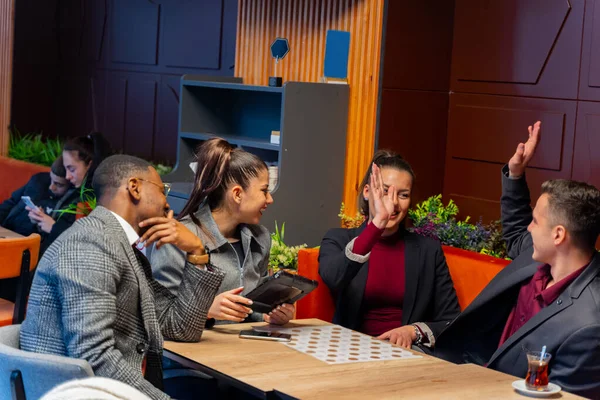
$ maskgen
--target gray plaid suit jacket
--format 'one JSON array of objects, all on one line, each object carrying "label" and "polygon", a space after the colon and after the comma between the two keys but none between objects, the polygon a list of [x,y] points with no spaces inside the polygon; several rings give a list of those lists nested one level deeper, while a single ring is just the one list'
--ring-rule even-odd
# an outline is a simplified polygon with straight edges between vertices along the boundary
[{"label": "gray plaid suit jacket", "polygon": [[204,327],[207,313],[224,275],[219,271],[204,271],[190,264],[186,264],[178,296],[173,295],[154,280],[148,280],[119,222],[108,209],[98,206],[88,217],[80,219],[51,245],[39,263],[31,288],[26,319],[22,325],[20,339],[21,349],[28,351],[66,356],[88,360],[96,375],[112,378],[127,383],[155,399],[170,398],[145,379],[141,370],[142,362],[146,354],[161,355],[163,347],[163,336],[170,340],[199,341]]}]

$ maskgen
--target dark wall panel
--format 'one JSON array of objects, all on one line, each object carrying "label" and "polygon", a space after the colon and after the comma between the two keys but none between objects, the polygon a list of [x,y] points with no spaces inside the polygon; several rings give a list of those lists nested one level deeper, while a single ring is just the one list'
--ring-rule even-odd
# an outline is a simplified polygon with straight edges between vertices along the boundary
[{"label": "dark wall panel", "polygon": [[501,194],[500,170],[513,154],[519,142],[527,140],[528,135],[527,126],[538,120],[542,120],[542,140],[528,170],[528,178],[533,200],[537,198],[541,184],[544,180],[556,178],[570,178],[573,155],[576,109],[577,105],[576,101],[465,94],[453,94],[450,98],[450,107],[448,123],[448,136],[444,185],[444,196],[455,199],[462,213],[476,217],[481,215],[487,221],[498,218],[500,210],[498,202]]},{"label": "dark wall panel", "polygon": [[506,0],[500,1],[458,0],[456,4],[451,86],[452,91],[577,99],[578,79],[585,0]]},{"label": "dark wall panel", "polygon": [[[561,164],[562,143],[564,139],[564,132],[563,127],[566,113],[561,112],[532,110],[500,105],[496,106],[484,107],[480,102],[476,101],[472,104],[455,104],[452,109],[452,118],[460,125],[460,129],[450,130],[448,139],[454,144],[450,149],[450,157],[475,161],[503,163],[514,153],[516,144],[523,140],[523,129],[538,119],[543,120],[543,141],[540,142],[536,156],[530,163],[530,167],[560,171]],[[492,99],[486,99],[489,103],[493,103]]]},{"label": "dark wall panel", "polygon": [[103,129],[102,131],[115,149],[124,149],[125,145],[125,133],[127,94],[127,77],[120,74],[108,73],[106,77],[106,88],[105,113],[103,116]]},{"label": "dark wall panel", "polygon": [[177,140],[172,140],[173,132],[177,132],[178,124],[178,115],[180,84],[179,86],[180,77],[176,75],[162,75],[158,95],[157,124],[158,128],[155,135],[155,143],[161,144],[154,147],[154,157],[158,162],[162,162],[166,160],[174,159],[173,155],[177,152]]},{"label": "dark wall panel", "polygon": [[579,99],[600,101],[600,0],[587,0],[586,5],[582,57],[580,87]]},{"label": "dark wall panel", "polygon": [[394,0],[388,2],[387,24],[385,37],[384,66],[382,80],[384,88],[432,90],[437,91],[448,91],[449,83],[452,46],[454,1],[422,0],[416,1]]},{"label": "dark wall panel", "polygon": [[444,176],[449,84],[452,47],[454,8],[454,0],[441,1],[431,0],[414,1],[410,0],[395,0],[387,2],[383,63],[382,86],[377,137],[377,147],[390,149],[400,154],[408,160],[417,175],[412,197],[413,203],[423,200],[430,196],[442,193]]},{"label": "dark wall panel", "polygon": [[384,89],[382,94],[379,148],[390,149],[400,154],[408,160],[417,176],[412,198],[414,204],[430,196],[442,193],[443,185],[443,175],[445,150],[445,133],[447,128],[448,94],[441,92],[421,92]]},{"label": "dark wall panel", "polygon": [[136,0],[69,0],[38,2],[22,0],[17,3],[13,92],[12,122],[24,131],[41,130],[50,135],[59,134],[64,137],[86,134],[94,129],[104,132],[116,149],[167,163],[174,163],[176,158],[179,78],[184,74],[233,76],[234,69],[237,8],[237,0],[205,0],[198,2],[183,0],[162,1]]},{"label": "dark wall panel", "polygon": [[157,54],[160,8],[157,3],[146,0],[113,0],[112,5],[113,12],[110,29],[111,35],[111,61],[117,63],[121,62],[125,63],[153,65],[157,63]]},{"label": "dark wall panel", "polygon": [[127,79],[127,84],[125,120],[125,141],[123,149],[126,153],[149,159],[153,157],[153,151],[154,145],[156,98],[158,82],[157,83],[158,76],[147,76],[139,74],[132,74]]},{"label": "dark wall panel", "polygon": [[[164,14],[162,28],[163,33],[161,55],[161,63],[170,67],[186,67],[218,70],[220,67],[221,25],[223,5],[221,0],[204,0],[200,2],[184,0],[174,2],[164,9]],[[198,27],[203,27],[202,34],[194,34]]]},{"label": "dark wall panel", "polygon": [[596,102],[578,102],[578,109],[577,126],[575,138],[575,146],[573,162],[573,179],[587,182],[600,188],[600,159],[599,155],[600,143],[600,103]]}]

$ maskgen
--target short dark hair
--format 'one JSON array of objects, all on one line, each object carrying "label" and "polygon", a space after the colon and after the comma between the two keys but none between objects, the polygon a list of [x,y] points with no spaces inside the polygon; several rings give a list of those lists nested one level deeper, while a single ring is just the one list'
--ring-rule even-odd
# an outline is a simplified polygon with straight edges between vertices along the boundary
[{"label": "short dark hair", "polygon": [[64,163],[62,155],[55,160],[51,166],[51,172],[57,176],[63,178],[67,177],[66,176],[66,170],[64,166]]},{"label": "short dark hair", "polygon": [[114,195],[114,191],[122,185],[124,180],[142,173],[147,173],[152,166],[149,162],[134,156],[119,154],[108,157],[102,161],[96,170],[93,178],[92,187],[98,199],[100,199],[104,196],[109,195]]},{"label": "short dark hair", "polygon": [[364,188],[369,182],[372,170],[372,164],[374,163],[381,168],[393,168],[399,171],[404,171],[410,174],[412,179],[413,185],[415,180],[415,174],[408,162],[399,155],[389,150],[382,149],[376,152],[359,187],[358,206],[360,213],[368,218],[369,218],[369,205],[368,201],[364,199],[363,192]]},{"label": "short dark hair", "polygon": [[600,191],[592,185],[583,182],[579,182],[571,180],[558,179],[556,180],[548,180],[542,184],[542,194],[548,194],[549,214],[549,219],[552,224],[565,226],[573,241],[576,246],[587,249],[593,249],[600,232]]}]

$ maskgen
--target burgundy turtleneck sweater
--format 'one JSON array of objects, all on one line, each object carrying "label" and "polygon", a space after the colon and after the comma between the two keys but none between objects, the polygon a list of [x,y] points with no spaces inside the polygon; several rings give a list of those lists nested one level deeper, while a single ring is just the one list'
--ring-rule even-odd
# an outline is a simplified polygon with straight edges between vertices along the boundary
[{"label": "burgundy turtleneck sweater", "polygon": [[389,236],[382,237],[384,230],[378,228],[372,223],[368,223],[367,227],[355,240],[352,252],[359,255],[365,255],[370,253],[368,268],[368,276],[363,299],[363,322],[360,330],[365,334],[377,336],[402,325],[402,313],[405,288],[405,263],[404,242],[399,232]]}]

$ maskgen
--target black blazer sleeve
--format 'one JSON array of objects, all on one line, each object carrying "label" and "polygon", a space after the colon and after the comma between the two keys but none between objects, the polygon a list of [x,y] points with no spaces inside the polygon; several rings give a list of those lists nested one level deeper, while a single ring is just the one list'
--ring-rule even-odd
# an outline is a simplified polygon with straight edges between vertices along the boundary
[{"label": "black blazer sleeve", "polygon": [[[439,243],[435,243],[435,247],[429,250],[434,252],[435,268],[435,284],[433,294],[433,312],[430,321],[424,321],[430,328],[436,338],[455,317],[459,315],[460,309],[455,289],[449,271],[443,251]],[[427,293],[418,293],[418,296],[427,296]]]},{"label": "black blazer sleeve", "polygon": [[363,227],[356,229],[348,229],[338,228],[329,230],[326,234],[321,243],[319,254],[319,274],[331,291],[338,293],[342,291],[356,275],[364,263],[354,261],[349,259],[346,255],[345,249],[348,243],[360,233]]},{"label": "black blazer sleeve", "polygon": [[513,259],[527,249],[533,246],[531,235],[526,229],[532,220],[532,214],[530,193],[524,176],[518,179],[510,179],[508,176],[508,167],[504,166],[502,170],[501,218],[503,237],[506,243],[508,255]]}]

